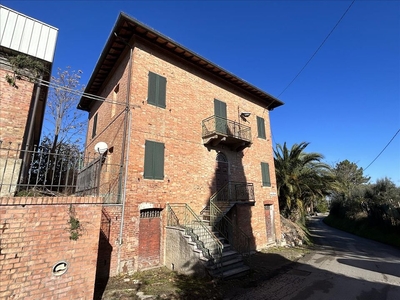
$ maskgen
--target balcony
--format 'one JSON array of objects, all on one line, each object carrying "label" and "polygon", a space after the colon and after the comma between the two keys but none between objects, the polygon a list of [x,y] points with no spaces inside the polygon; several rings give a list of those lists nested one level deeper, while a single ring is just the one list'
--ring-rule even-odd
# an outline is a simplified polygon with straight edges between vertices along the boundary
[{"label": "balcony", "polygon": [[251,127],[220,117],[216,116],[212,116],[202,121],[202,132],[203,144],[208,147],[214,147],[218,145],[224,145],[228,146],[231,150],[236,151],[241,151],[247,147],[250,147],[252,142],[251,139]]}]

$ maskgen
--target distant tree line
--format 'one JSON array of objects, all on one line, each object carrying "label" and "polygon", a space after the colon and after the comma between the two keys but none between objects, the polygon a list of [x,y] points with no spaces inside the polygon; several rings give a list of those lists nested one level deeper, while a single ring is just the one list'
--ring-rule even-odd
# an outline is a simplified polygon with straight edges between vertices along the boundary
[{"label": "distant tree line", "polygon": [[380,226],[400,229],[400,189],[388,178],[379,179],[376,183],[369,183],[370,177],[364,176],[362,168],[347,160],[338,163],[333,167],[323,162],[323,155],[319,153],[308,153],[304,151],[309,143],[294,144],[289,150],[285,142],[283,145],[278,144],[274,150],[274,158],[276,173],[279,204],[281,213],[285,217],[304,225],[306,215],[315,211],[322,212],[330,210],[330,214],[340,218],[355,219],[364,218],[371,226]]}]

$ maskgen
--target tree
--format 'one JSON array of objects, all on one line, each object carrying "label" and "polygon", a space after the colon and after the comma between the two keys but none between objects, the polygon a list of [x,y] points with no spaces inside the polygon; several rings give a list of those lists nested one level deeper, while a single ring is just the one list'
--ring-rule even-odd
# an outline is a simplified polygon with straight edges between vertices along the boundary
[{"label": "tree", "polygon": [[363,175],[363,168],[359,168],[356,164],[351,162],[347,160],[345,160],[336,164],[336,165],[333,169],[336,179],[339,184],[337,189],[347,197],[349,197],[353,189],[358,186],[367,183],[371,178]]},{"label": "tree", "polygon": [[362,205],[366,191],[368,188],[367,184],[371,177],[364,176],[362,168],[358,167],[356,163],[353,163],[347,160],[345,160],[338,163],[332,168],[335,178],[335,188],[332,192],[331,197],[332,203],[330,212],[338,216],[352,218],[362,211]]},{"label": "tree", "polygon": [[387,178],[378,179],[375,184],[371,185],[369,189],[367,189],[364,196],[365,202],[364,208],[367,210],[368,216],[370,220],[373,225],[385,225],[389,226],[396,225],[396,226],[400,225],[400,190],[391,180]]},{"label": "tree", "polygon": [[83,86],[79,83],[81,71],[75,72],[68,67],[64,70],[58,69],[57,76],[52,76],[50,86],[45,116],[45,130],[40,144],[32,155],[30,161],[29,172],[27,180],[29,185],[39,187],[48,191],[54,191],[64,193],[73,193],[81,158],[82,145],[86,124],[84,120],[83,113],[77,110],[77,105],[83,90]]},{"label": "tree", "polygon": [[293,145],[289,151],[285,142],[282,147],[279,143],[274,150],[274,157],[277,181],[278,197],[281,211],[285,216],[290,218],[296,222],[304,218],[306,206],[313,207],[318,200],[329,194],[333,180],[329,166],[322,162],[323,155],[318,153],[305,153],[304,150],[310,143],[303,142],[302,143]]},{"label": "tree", "polygon": [[80,84],[81,74],[80,70],[77,72],[73,71],[72,72],[68,66],[65,70],[58,69],[57,76],[52,76],[48,99],[47,101],[46,118],[48,128],[44,138],[50,141],[51,152],[53,153],[63,145],[74,145],[81,149],[84,138],[85,128],[86,124],[83,112],[76,109],[77,105],[82,93],[84,86]]}]

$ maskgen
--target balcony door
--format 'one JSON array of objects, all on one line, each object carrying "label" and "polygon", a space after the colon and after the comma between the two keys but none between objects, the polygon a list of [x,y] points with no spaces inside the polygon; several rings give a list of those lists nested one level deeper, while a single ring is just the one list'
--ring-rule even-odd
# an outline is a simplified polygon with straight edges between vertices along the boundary
[{"label": "balcony door", "polygon": [[216,99],[214,99],[214,114],[216,118],[215,119],[216,124],[215,125],[216,132],[222,134],[226,135],[228,131],[227,128],[227,112],[226,103]]}]

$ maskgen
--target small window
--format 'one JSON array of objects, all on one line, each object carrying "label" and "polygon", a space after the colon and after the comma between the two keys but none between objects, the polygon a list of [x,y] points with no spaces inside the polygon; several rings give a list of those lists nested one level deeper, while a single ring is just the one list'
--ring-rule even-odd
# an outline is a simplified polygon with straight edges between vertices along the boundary
[{"label": "small window", "polygon": [[270,176],[269,169],[269,164],[267,163],[261,162],[261,166],[262,180],[262,186],[271,186]]},{"label": "small window", "polygon": [[115,115],[116,111],[116,102],[118,102],[119,85],[119,82],[114,89],[113,94],[113,101],[111,109],[111,117],[112,119]]},{"label": "small window", "polygon": [[148,103],[159,107],[164,108],[166,107],[166,78],[152,72],[149,72],[148,93]]},{"label": "small window", "polygon": [[257,122],[258,134],[258,138],[266,139],[265,126],[265,122],[263,118],[257,116]]},{"label": "small window", "polygon": [[94,116],[93,121],[92,134],[92,138],[94,138],[95,137],[97,132],[97,126],[98,116],[97,112]]},{"label": "small window", "polygon": [[144,209],[140,210],[140,217],[141,219],[146,218],[159,218],[161,210],[159,209],[149,208],[151,209]]},{"label": "small window", "polygon": [[164,179],[164,144],[162,143],[151,141],[145,141],[145,150],[144,173],[144,178],[149,179]]}]

